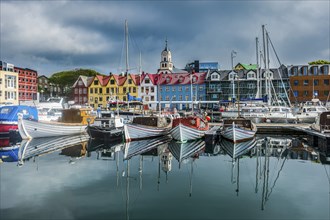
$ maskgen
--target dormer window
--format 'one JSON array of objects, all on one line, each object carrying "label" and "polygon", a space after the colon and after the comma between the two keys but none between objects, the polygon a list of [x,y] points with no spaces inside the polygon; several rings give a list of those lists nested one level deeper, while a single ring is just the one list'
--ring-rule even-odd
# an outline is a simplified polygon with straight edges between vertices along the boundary
[{"label": "dormer window", "polygon": [[237,73],[230,73],[229,76],[229,80],[233,80],[235,78],[236,74]]},{"label": "dormer window", "polygon": [[247,79],[255,79],[256,77],[255,73],[248,73],[247,75]]},{"label": "dormer window", "polygon": [[194,83],[197,82],[197,76],[193,76],[192,79],[193,84]]},{"label": "dormer window", "polygon": [[328,75],[329,73],[329,66],[327,65],[325,65],[321,67],[321,71],[323,75]]},{"label": "dormer window", "polygon": [[182,77],[181,75],[179,78],[179,83],[182,83],[184,79],[183,75]]},{"label": "dormer window", "polygon": [[166,83],[170,83],[171,80],[170,77],[166,77]]},{"label": "dormer window", "polygon": [[318,75],[318,67],[316,66],[315,66],[311,67],[312,76],[313,75]]},{"label": "dormer window", "polygon": [[217,80],[221,77],[216,73],[214,74],[212,74],[211,77],[212,80]]},{"label": "dormer window", "polygon": [[298,74],[298,67],[292,67],[291,70],[291,75],[293,76],[297,76]]}]

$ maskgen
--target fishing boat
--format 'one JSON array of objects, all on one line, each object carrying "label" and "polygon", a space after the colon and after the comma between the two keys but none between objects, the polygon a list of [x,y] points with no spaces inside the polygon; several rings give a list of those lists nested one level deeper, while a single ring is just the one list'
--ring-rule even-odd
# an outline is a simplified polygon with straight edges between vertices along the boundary
[{"label": "fishing boat", "polygon": [[249,119],[237,118],[233,118],[235,119],[224,119],[223,122],[223,129],[221,133],[222,137],[234,143],[241,142],[254,138],[256,134],[257,130],[257,128],[255,124]]},{"label": "fishing boat", "polygon": [[115,116],[112,111],[108,111],[106,112],[101,112],[101,116],[100,117],[95,119],[93,124],[88,124],[87,128],[87,132],[90,136],[92,139],[109,140],[114,141],[121,140],[123,139],[124,129],[123,130],[124,123],[124,119],[118,116],[120,115]]},{"label": "fishing boat", "polygon": [[291,108],[286,106],[269,106],[269,113],[268,111],[265,115],[266,119],[266,122],[279,123],[292,123],[296,121],[297,119],[295,115],[293,113]]},{"label": "fishing boat", "polygon": [[209,126],[208,121],[203,119],[202,117],[196,116],[186,116],[188,117],[178,118],[173,119],[172,128],[170,132],[174,140],[181,141],[179,142],[184,142],[197,139],[202,138],[207,131],[209,130]]},{"label": "fishing boat", "polygon": [[18,130],[22,138],[23,139],[27,139],[47,137],[60,136],[73,135],[78,134],[82,134],[86,133],[87,123],[93,123],[95,116],[91,115],[91,109],[63,109],[61,120],[58,122],[44,121],[28,120],[23,118],[22,114],[19,114],[18,119]]},{"label": "fishing boat", "polygon": [[329,111],[321,113],[316,119],[316,122],[310,126],[312,130],[322,133],[330,133],[330,111]]},{"label": "fishing boat", "polygon": [[26,119],[33,119],[38,120],[38,112],[36,107],[29,106],[23,105],[9,105],[5,106],[1,106],[0,109],[0,138],[9,138],[9,133],[12,131],[17,131],[18,129],[18,118],[17,113],[21,113],[23,118]]},{"label": "fishing boat", "polygon": [[170,117],[159,115],[161,116],[146,116],[134,117],[132,123],[124,125],[124,129],[125,139],[127,142],[135,140],[139,140],[148,138],[152,138],[161,136],[169,134],[172,127],[172,120]]}]

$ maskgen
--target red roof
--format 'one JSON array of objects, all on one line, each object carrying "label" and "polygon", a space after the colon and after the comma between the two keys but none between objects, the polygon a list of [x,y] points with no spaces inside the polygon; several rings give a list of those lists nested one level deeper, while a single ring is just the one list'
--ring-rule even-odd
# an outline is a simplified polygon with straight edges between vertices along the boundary
[{"label": "red roof", "polygon": [[139,74],[129,74],[131,78],[133,81],[133,82],[136,86],[140,85],[140,78],[141,78]]},{"label": "red roof", "polygon": [[160,85],[176,85],[180,84],[182,85],[191,84],[191,76],[193,80],[192,84],[204,84],[206,75],[206,72],[202,72],[200,73],[193,73],[192,75],[188,73],[180,73],[168,74],[164,74],[160,73]]}]

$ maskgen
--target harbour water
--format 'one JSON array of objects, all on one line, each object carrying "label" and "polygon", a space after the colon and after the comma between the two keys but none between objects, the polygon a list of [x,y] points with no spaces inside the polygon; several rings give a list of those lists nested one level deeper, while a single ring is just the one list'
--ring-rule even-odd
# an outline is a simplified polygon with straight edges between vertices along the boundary
[{"label": "harbour water", "polygon": [[166,138],[129,143],[101,143],[82,138],[65,144],[51,140],[35,142],[22,142],[17,154],[21,157],[21,161],[4,162],[0,164],[1,191],[0,219],[174,219],[329,219],[330,179],[330,166],[323,153],[312,148],[300,138],[278,136],[270,137],[259,136],[242,152],[235,155],[229,150],[234,146],[222,141],[216,146],[206,146],[202,140],[180,144]]}]

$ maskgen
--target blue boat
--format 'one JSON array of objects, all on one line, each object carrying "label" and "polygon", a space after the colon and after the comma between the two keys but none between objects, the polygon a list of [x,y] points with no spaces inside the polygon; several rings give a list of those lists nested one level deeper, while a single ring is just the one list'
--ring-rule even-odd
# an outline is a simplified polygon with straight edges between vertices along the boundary
[{"label": "blue boat", "polygon": [[0,109],[0,138],[3,137],[8,137],[10,131],[17,131],[18,127],[17,128],[18,122],[18,113],[22,113],[24,119],[37,120],[38,120],[38,112],[37,108],[33,106],[19,105],[9,105],[5,106],[1,106]]}]

